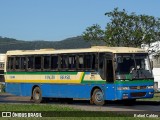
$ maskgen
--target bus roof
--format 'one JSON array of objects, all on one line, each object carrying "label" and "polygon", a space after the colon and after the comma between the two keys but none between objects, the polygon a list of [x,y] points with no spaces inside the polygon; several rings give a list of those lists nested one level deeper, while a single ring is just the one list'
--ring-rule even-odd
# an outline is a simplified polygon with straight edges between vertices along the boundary
[{"label": "bus roof", "polygon": [[139,48],[127,47],[115,47],[99,46],[94,46],[90,48],[73,49],[61,49],[57,50],[53,49],[48,49],[32,50],[19,50],[7,51],[7,55],[21,55],[36,54],[53,54],[68,53],[80,53],[84,52],[82,53],[89,52],[105,52],[120,53],[148,53],[144,50]]}]

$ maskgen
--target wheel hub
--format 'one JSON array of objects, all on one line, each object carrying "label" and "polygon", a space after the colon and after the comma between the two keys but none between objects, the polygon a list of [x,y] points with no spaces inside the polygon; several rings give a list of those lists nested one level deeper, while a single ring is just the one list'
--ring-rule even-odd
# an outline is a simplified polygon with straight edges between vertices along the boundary
[{"label": "wheel hub", "polygon": [[40,96],[39,92],[36,92],[35,94],[35,98],[37,101],[40,97]]},{"label": "wheel hub", "polygon": [[103,100],[103,96],[102,92],[97,92],[96,95],[96,101],[98,102],[102,102]]}]

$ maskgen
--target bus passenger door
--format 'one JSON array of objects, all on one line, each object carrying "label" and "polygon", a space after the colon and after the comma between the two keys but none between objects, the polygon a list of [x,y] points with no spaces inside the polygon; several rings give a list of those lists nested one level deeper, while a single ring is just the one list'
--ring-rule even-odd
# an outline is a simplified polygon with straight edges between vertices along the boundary
[{"label": "bus passenger door", "polygon": [[105,63],[104,61],[105,65],[104,70],[105,68],[104,72],[105,70],[104,74],[105,72],[106,84],[106,99],[109,100],[114,100],[115,98],[115,91],[114,76],[113,61],[113,59],[112,54],[107,54],[105,58]]},{"label": "bus passenger door", "polygon": [[112,59],[107,59],[107,57],[105,61],[105,65],[106,69],[105,67],[106,73],[105,71],[106,76],[105,74],[106,77],[106,81],[109,83],[114,83],[114,77],[113,68],[113,64]]}]

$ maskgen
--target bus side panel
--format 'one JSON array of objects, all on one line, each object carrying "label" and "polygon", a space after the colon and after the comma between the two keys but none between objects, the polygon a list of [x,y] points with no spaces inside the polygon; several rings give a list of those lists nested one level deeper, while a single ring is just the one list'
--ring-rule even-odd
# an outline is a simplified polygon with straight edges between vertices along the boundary
[{"label": "bus side panel", "polygon": [[16,95],[21,96],[21,92],[24,92],[22,91],[21,90],[21,84],[19,83],[6,83],[5,86],[6,84],[5,90],[8,94],[9,93]]},{"label": "bus side panel", "polygon": [[115,84],[106,84],[105,96],[105,100],[115,100]]},{"label": "bus side panel", "polygon": [[21,95],[24,96],[31,96],[32,94],[32,88],[34,84],[26,83],[21,83],[21,92],[22,90]]},{"label": "bus side panel", "polygon": [[105,93],[105,89],[104,85],[100,84],[43,84],[27,83],[23,83],[19,84],[15,83],[6,83],[6,92],[16,95],[21,96],[31,96],[32,92],[33,85],[34,86],[39,86],[42,92],[42,97],[65,98],[77,98],[86,99],[90,99],[91,90],[92,90],[95,86],[101,88],[104,93]]},{"label": "bus side panel", "polygon": [[42,96],[45,97],[49,97],[64,98],[82,98],[89,99],[90,97],[90,92],[92,88],[92,86],[80,84],[75,85],[69,84],[71,85],[57,84],[43,84],[41,87],[42,92]]},{"label": "bus side panel", "polygon": [[32,84],[24,83],[6,83],[5,86],[6,84],[5,90],[8,94],[9,93],[19,96],[31,96],[32,87],[33,85]]},{"label": "bus side panel", "polygon": [[77,98],[86,99],[90,99],[91,92],[92,90],[95,86],[101,88],[101,89],[105,94],[105,88],[103,84],[43,84],[41,87],[42,92],[42,96],[45,97],[49,97],[64,98]]},{"label": "bus side panel", "polygon": [[73,98],[71,97],[78,98],[89,98],[90,96],[91,86],[89,87],[86,85],[80,85],[82,84],[76,85],[59,84],[42,84],[26,83],[21,83],[19,84],[11,83],[10,82],[9,87],[7,87],[8,90],[7,91],[12,94],[14,94],[20,96],[31,96],[32,92],[32,88],[35,86],[39,86],[41,90],[43,98],[44,97],[54,97],[59,98],[57,97],[64,98]]}]

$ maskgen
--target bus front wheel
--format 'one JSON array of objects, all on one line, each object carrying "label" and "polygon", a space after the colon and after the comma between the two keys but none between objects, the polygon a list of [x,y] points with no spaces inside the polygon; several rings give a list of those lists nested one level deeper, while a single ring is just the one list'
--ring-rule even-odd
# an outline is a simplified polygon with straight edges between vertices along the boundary
[{"label": "bus front wheel", "polygon": [[104,97],[103,92],[99,89],[95,89],[93,92],[93,93],[91,97],[91,103],[93,103],[97,105],[104,105],[105,101],[104,102]]},{"label": "bus front wheel", "polygon": [[33,99],[35,103],[41,103],[42,101],[42,93],[39,87],[35,87],[33,91]]}]

